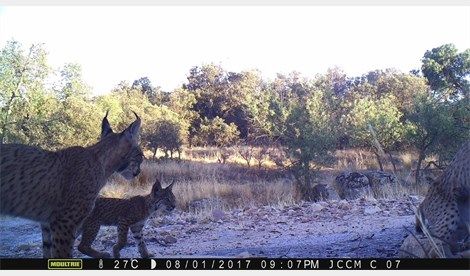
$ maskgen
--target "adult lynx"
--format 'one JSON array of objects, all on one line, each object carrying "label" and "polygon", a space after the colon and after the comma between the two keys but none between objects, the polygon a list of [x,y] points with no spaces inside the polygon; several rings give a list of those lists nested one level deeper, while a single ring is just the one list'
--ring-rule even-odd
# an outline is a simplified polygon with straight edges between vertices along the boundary
[{"label": "adult lynx", "polygon": [[0,170],[0,213],[30,219],[41,223],[43,238],[43,258],[72,258],[72,251],[77,229],[92,210],[99,192],[106,182],[109,176],[115,172],[119,172],[128,179],[137,176],[140,172],[140,164],[143,159],[142,152],[138,144],[138,136],[140,131],[141,119],[136,115],[136,120],[121,133],[113,133],[106,115],[102,122],[101,140],[97,143],[88,147],[72,147],[53,152],[30,146],[18,144],[0,144],[1,157]]}]

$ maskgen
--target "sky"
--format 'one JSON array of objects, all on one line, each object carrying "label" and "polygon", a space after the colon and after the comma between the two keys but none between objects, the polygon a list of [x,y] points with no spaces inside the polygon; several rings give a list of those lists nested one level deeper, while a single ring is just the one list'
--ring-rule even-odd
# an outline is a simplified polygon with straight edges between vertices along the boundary
[{"label": "sky", "polygon": [[337,66],[353,77],[376,69],[395,68],[404,72],[420,68],[422,57],[426,51],[447,43],[454,43],[460,52],[470,47],[470,6],[460,7],[376,7],[350,6],[336,7],[308,6],[276,7],[270,6],[224,7],[190,6],[180,7],[158,6],[127,6],[51,7],[1,6],[0,11],[0,49],[9,40],[14,39],[22,43],[25,48],[34,43],[43,43],[49,54],[49,62],[55,69],[71,61],[82,66],[83,78],[92,88],[95,95],[106,93],[123,80],[130,82],[141,77],[148,76],[154,86],[159,86],[166,91],[171,91],[184,83],[191,67],[214,62],[229,71],[259,70],[265,79],[273,79],[277,73],[287,73],[296,70],[308,78]]}]

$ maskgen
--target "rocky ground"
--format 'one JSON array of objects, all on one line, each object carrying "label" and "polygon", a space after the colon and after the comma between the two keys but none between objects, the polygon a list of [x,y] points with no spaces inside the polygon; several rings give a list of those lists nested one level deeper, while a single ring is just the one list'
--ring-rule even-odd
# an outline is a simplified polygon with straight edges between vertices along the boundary
[{"label": "rocky ground", "polygon": [[[149,250],[157,257],[198,257],[202,256],[221,257],[248,257],[253,256],[297,258],[317,257],[322,258],[338,257],[361,258],[385,258],[398,257],[398,249],[409,232],[405,228],[414,231],[414,209],[423,198],[409,196],[402,199],[389,200],[361,199],[349,201],[343,200],[334,200],[316,203],[305,202],[298,205],[277,207],[270,206],[252,207],[227,211],[213,210],[204,216],[175,211],[170,216],[151,218],[143,232]],[[38,258],[42,257],[40,228],[37,223],[24,220],[3,217],[0,221],[0,257],[5,258],[19,257],[24,258]],[[97,250],[110,251],[117,238],[115,227],[102,227],[94,246]],[[133,238],[129,234],[129,245],[121,251],[121,258],[140,257]],[[75,249],[74,257],[86,257]]]}]

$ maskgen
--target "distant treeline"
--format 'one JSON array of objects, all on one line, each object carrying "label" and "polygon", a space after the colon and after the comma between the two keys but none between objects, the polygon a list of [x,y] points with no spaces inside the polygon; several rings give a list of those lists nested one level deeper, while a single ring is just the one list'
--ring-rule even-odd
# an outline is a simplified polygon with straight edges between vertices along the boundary
[{"label": "distant treeline", "polygon": [[391,151],[413,149],[419,152],[419,168],[423,159],[431,154],[437,155],[442,163],[446,162],[464,140],[469,139],[470,110],[469,106],[470,49],[460,52],[450,43],[424,52],[421,69],[405,73],[390,69],[372,71],[358,77],[348,76],[336,67],[323,74],[306,77],[294,72],[287,75],[280,74],[272,81],[263,80],[259,71],[230,72],[214,64],[191,67],[186,83],[172,91],[164,91],[144,76],[132,83],[120,82],[111,92],[101,96],[92,96],[88,85],[83,81],[80,65],[68,63],[58,70],[53,70],[47,62],[47,52],[41,44],[25,48],[17,41],[10,41],[0,52],[0,135],[2,143],[21,143],[35,145],[48,149],[55,149],[76,145],[90,145],[98,140],[100,121],[108,109],[110,123],[120,129],[133,120],[133,110],[143,119],[142,145],[153,151],[159,149],[169,152],[179,151],[182,145],[212,146],[223,147],[239,144],[282,147],[293,161],[299,178],[309,182],[311,168],[329,163],[334,149],[352,147],[366,147],[372,149],[379,159]]}]

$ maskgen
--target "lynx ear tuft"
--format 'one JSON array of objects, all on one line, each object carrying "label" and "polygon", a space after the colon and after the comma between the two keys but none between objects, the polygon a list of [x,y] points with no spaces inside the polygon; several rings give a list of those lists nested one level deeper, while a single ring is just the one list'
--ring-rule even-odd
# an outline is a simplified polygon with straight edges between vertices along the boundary
[{"label": "lynx ear tuft", "polygon": [[129,139],[133,141],[137,142],[139,136],[141,124],[141,120],[139,116],[133,111],[136,117],[136,120],[130,125],[129,125],[127,129],[123,131],[123,134]]},{"label": "lynx ear tuft", "polygon": [[105,116],[102,121],[101,132],[101,139],[102,139],[108,135],[108,134],[113,133],[114,133],[111,127],[107,118],[109,111],[110,110],[107,110]]}]

